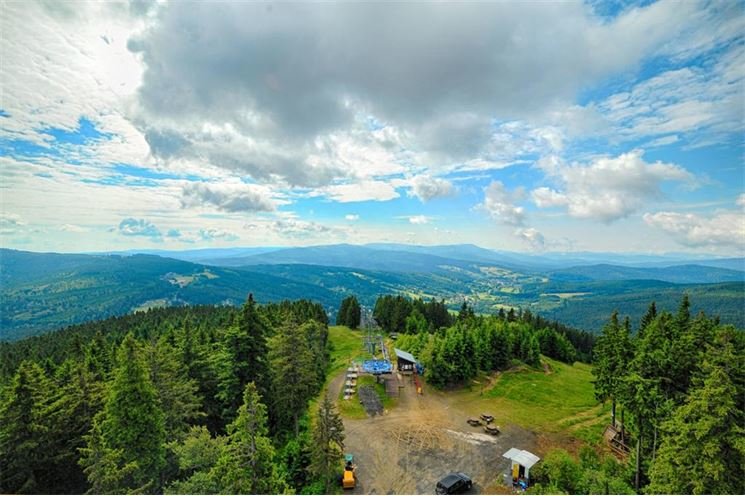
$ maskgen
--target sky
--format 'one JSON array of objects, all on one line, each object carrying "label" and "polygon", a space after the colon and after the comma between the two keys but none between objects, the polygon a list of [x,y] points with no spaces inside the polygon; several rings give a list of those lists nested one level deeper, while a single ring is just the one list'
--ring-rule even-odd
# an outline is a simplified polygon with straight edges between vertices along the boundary
[{"label": "sky", "polygon": [[0,53],[0,246],[13,249],[68,252],[244,246],[281,246],[382,242],[425,244],[471,243],[494,249],[536,253],[581,251],[710,254],[717,257],[745,255],[745,1],[723,1],[399,3],[177,2],[151,1],[110,2],[2,1]]}]

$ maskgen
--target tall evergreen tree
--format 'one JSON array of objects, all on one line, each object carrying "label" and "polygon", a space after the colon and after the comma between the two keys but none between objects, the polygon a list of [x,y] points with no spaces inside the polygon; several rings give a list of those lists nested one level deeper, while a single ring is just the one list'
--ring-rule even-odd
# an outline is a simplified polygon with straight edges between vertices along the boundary
[{"label": "tall evergreen tree", "polygon": [[669,420],[662,425],[665,435],[656,460],[651,469],[649,492],[675,494],[741,494],[744,488],[742,476],[745,465],[745,415],[743,407],[745,392],[738,384],[742,385],[745,366],[742,353],[737,353],[733,345],[734,333],[730,328],[720,331],[713,346],[708,346],[699,376],[684,404],[677,409]]},{"label": "tall evergreen tree", "polygon": [[190,422],[202,417],[201,406],[201,399],[197,395],[197,383],[186,375],[187,368],[179,359],[179,354],[166,337],[161,337],[157,342],[149,344],[145,349],[145,358],[149,369],[150,377],[156,392],[159,405],[165,416],[165,427],[167,439],[172,440],[181,436],[187,432]]},{"label": "tall evergreen tree", "polygon": [[344,424],[329,397],[326,394],[319,408],[317,420],[313,432],[312,471],[323,480],[326,494],[332,494],[332,482],[338,469],[344,447]]},{"label": "tall evergreen tree", "polygon": [[618,311],[614,311],[609,321],[604,327],[601,335],[597,340],[594,348],[595,358],[592,372],[595,377],[594,384],[596,398],[600,401],[611,400],[612,425],[616,426],[616,410],[617,402],[622,393],[624,378],[628,370],[633,351],[630,338],[630,330],[627,320],[623,326],[618,323]]},{"label": "tall evergreen tree", "polygon": [[49,400],[50,388],[49,382],[40,366],[34,362],[24,361],[20,366],[9,389],[7,398],[0,407],[0,489],[4,493],[35,494],[53,491],[46,479],[47,458],[51,455],[48,451],[47,429],[44,416]]},{"label": "tall evergreen tree", "polygon": [[347,325],[352,329],[356,329],[360,326],[361,320],[361,308],[359,302],[355,296],[351,296],[349,306],[347,312]]},{"label": "tall evergreen tree", "polygon": [[274,494],[284,492],[285,486],[277,472],[277,468],[273,461],[275,452],[268,435],[266,407],[262,402],[257,388],[252,382],[246,386],[243,396],[243,403],[239,408],[237,417],[233,423],[228,426],[228,438],[226,448],[215,469],[219,482],[221,492],[232,494]]},{"label": "tall evergreen tree", "polygon": [[221,343],[221,352],[218,357],[219,388],[217,396],[223,406],[223,419],[228,422],[235,418],[236,412],[241,403],[242,393],[249,382],[254,382],[260,395],[267,397],[270,387],[270,379],[267,362],[267,327],[256,306],[253,297],[250,293],[242,309],[237,324],[229,327],[224,333]]},{"label": "tall evergreen tree", "polygon": [[345,297],[342,301],[338,312],[336,321],[336,325],[347,325],[348,319],[349,307],[350,301],[350,297]]},{"label": "tall evergreen tree", "polygon": [[296,434],[298,433],[298,420],[305,410],[309,399],[316,390],[317,386],[317,376],[312,349],[308,345],[308,340],[304,329],[293,322],[288,322],[284,328],[278,331],[277,335],[272,338],[269,355],[273,377],[272,397],[274,401],[273,405],[274,418],[279,428],[288,428],[293,427]]},{"label": "tall evergreen tree", "polygon": [[53,480],[54,491],[74,494],[86,492],[87,486],[86,477],[78,463],[80,456],[79,449],[85,446],[84,436],[91,430],[96,413],[102,409],[104,397],[104,384],[96,380],[94,374],[81,362],[66,360],[57,371],[55,381],[58,392],[56,400],[45,411],[49,427],[47,438],[52,445],[51,450],[53,454],[45,470]]},{"label": "tall evergreen tree", "polygon": [[87,438],[88,446],[80,451],[84,454],[80,462],[85,469],[94,492],[159,492],[162,484],[161,471],[165,463],[165,436],[164,415],[137,342],[130,333],[122,342],[117,355],[117,365],[103,412],[96,418],[92,432]]}]

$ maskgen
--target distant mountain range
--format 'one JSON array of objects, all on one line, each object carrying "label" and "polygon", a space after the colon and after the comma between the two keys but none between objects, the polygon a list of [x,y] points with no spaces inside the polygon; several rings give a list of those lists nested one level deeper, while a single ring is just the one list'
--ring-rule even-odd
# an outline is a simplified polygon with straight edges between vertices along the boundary
[{"label": "distant mountain range", "polygon": [[367,245],[333,245],[296,248],[241,248],[109,254],[67,254],[37,253],[0,249],[0,340],[11,340],[48,331],[62,326],[157,306],[199,304],[240,304],[251,291],[259,301],[306,298],[321,302],[332,314],[342,297],[353,293],[366,305],[371,306],[380,294],[395,293],[427,298],[444,298],[454,310],[466,299],[480,312],[489,313],[504,307],[518,306],[587,330],[598,330],[614,309],[630,315],[640,315],[652,299],[662,308],[674,309],[685,291],[691,295],[694,309],[719,314],[723,320],[745,328],[745,258],[717,259],[681,260],[679,255],[661,257],[603,254],[552,254],[539,256],[497,252],[472,245],[422,246],[380,243]]},{"label": "distant mountain range", "polygon": [[[712,258],[706,255],[676,254],[653,255],[641,254],[579,252],[532,254],[485,249],[471,244],[437,245],[428,246],[392,243],[372,243],[363,245],[340,244],[303,247],[249,247],[184,250],[154,250],[150,249],[97,253],[126,255],[139,254],[151,254],[181,260],[225,266],[255,265],[261,263],[298,263],[322,265],[352,266],[358,268],[369,268],[371,254],[377,257],[382,256],[381,251],[405,252],[409,254],[422,254],[442,258],[494,264],[523,270],[546,271],[579,266],[604,264],[643,268],[648,267],[666,267],[691,264],[745,271],[745,258]],[[331,263],[334,257],[339,257],[338,263]],[[373,257],[372,263],[378,263]]]}]

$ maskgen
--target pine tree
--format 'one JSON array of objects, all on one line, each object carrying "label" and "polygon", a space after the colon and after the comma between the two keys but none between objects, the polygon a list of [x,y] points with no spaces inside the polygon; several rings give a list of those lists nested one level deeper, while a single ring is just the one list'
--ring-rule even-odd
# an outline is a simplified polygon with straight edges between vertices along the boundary
[{"label": "pine tree", "polygon": [[78,463],[80,456],[79,450],[84,446],[84,436],[91,430],[96,413],[102,409],[104,397],[104,384],[96,380],[94,374],[81,362],[67,360],[57,370],[55,382],[59,392],[55,401],[46,409],[45,413],[49,426],[47,437],[52,446],[51,451],[53,455],[45,470],[53,480],[54,492],[83,493],[87,488],[86,477]]},{"label": "pine tree", "polygon": [[117,355],[117,365],[103,412],[95,420],[91,434],[87,438],[87,447],[82,449],[81,465],[85,468],[93,492],[159,492],[161,487],[161,470],[165,463],[165,436],[164,417],[147,368],[141,356],[139,345],[130,333],[122,342]]},{"label": "pine tree", "polygon": [[640,337],[645,328],[653,322],[657,316],[657,311],[655,302],[654,301],[650,303],[647,311],[640,321],[639,333]]},{"label": "pine tree", "polygon": [[349,307],[347,311],[347,325],[352,329],[356,329],[360,326],[361,320],[361,308],[359,302],[355,296],[350,296],[350,302]]},{"label": "pine tree", "polygon": [[349,309],[350,299],[351,298],[347,297],[342,300],[337,316],[336,325],[347,325]]},{"label": "pine tree", "polygon": [[298,420],[306,408],[308,400],[317,389],[317,377],[313,354],[303,328],[299,327],[293,322],[289,322],[271,339],[269,356],[273,375],[273,386],[272,391],[274,418],[280,428],[294,427],[294,432],[298,434]]},{"label": "pine tree", "polygon": [[651,483],[647,491],[654,493],[683,494],[739,494],[743,492],[742,476],[745,465],[745,414],[743,408],[745,392],[738,384],[742,385],[745,363],[741,352],[737,353],[733,345],[734,331],[726,328],[718,333],[715,344],[708,346],[700,373],[684,404],[677,409],[669,420],[663,424],[664,438],[657,458],[651,469]]},{"label": "pine tree", "polygon": [[20,366],[9,389],[7,398],[0,407],[0,489],[4,493],[33,494],[48,492],[53,489],[47,484],[45,472],[49,453],[46,436],[47,432],[44,415],[49,400],[50,386],[42,368],[34,362],[24,361]]},{"label": "pine tree", "polygon": [[221,351],[217,359],[217,367],[219,375],[219,390],[217,396],[223,406],[223,418],[227,423],[234,418],[242,397],[242,392],[249,382],[254,382],[260,394],[264,397],[268,394],[270,387],[270,380],[267,362],[267,327],[262,317],[258,312],[253,296],[250,294],[242,309],[238,324],[230,327],[225,331],[221,344]]},{"label": "pine tree", "polygon": [[318,418],[313,433],[312,471],[323,480],[326,494],[331,494],[331,484],[337,471],[344,447],[344,425],[330,398],[326,395],[318,411]]},{"label": "pine tree", "polygon": [[622,395],[623,381],[629,367],[629,363],[632,358],[632,348],[630,338],[630,325],[627,318],[623,326],[619,325],[618,312],[614,311],[608,323],[604,326],[601,336],[597,339],[594,349],[594,365],[592,372],[595,377],[594,383],[596,400],[601,401],[611,400],[612,425],[616,426],[616,407],[618,399]]},{"label": "pine tree", "polygon": [[179,359],[179,354],[166,337],[161,337],[156,343],[152,343],[145,348],[145,357],[149,370],[151,380],[155,389],[160,408],[165,416],[165,423],[166,437],[170,440],[180,437],[186,432],[189,426],[189,422],[204,416],[200,410],[201,406],[201,399],[197,395],[197,383],[186,375],[187,368]]},{"label": "pine tree", "polygon": [[203,426],[192,426],[184,438],[179,442],[168,443],[176,458],[179,470],[186,476],[183,480],[176,481],[165,489],[167,494],[216,494],[221,492],[215,468],[226,448],[227,438],[223,436],[212,437],[207,428]]},{"label": "pine tree", "polygon": [[274,461],[275,451],[268,436],[267,419],[267,412],[256,387],[252,382],[246,386],[243,396],[243,403],[239,408],[237,417],[233,423],[228,426],[228,436],[227,445],[214,470],[219,481],[220,492],[232,494],[276,494],[284,491],[285,486],[278,474]]}]

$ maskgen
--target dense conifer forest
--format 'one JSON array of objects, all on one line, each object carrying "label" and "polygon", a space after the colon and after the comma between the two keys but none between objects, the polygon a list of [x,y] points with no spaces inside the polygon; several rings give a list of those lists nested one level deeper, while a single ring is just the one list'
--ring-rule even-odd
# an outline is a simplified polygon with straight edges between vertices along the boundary
[{"label": "dense conifer forest", "polygon": [[307,405],[319,392],[325,378],[329,345],[326,313],[320,305],[304,300],[259,306],[250,296],[243,307],[198,307],[159,309],[72,327],[55,333],[2,346],[2,403],[0,407],[0,489],[5,493],[269,493],[323,491],[325,472],[311,468],[315,456]]}]

